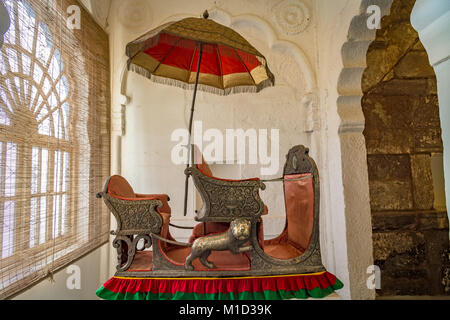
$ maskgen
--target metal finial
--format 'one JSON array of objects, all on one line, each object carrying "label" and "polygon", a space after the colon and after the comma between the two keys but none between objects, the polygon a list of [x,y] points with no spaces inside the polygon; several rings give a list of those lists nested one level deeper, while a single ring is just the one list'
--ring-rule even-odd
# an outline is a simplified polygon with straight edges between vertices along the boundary
[{"label": "metal finial", "polygon": [[206,9],[203,14],[203,18],[206,19],[208,19],[209,15],[208,11]]}]

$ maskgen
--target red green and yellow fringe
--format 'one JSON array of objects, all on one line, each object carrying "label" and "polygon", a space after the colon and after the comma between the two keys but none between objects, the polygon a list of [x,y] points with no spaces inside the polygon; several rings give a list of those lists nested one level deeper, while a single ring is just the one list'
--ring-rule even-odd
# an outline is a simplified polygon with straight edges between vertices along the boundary
[{"label": "red green and yellow fringe", "polygon": [[319,273],[305,274],[251,277],[199,278],[148,278],[114,277],[109,280],[95,292],[99,298],[109,300],[278,300],[295,298],[299,299],[314,298],[322,298],[343,287],[342,282],[329,272],[325,271]]}]

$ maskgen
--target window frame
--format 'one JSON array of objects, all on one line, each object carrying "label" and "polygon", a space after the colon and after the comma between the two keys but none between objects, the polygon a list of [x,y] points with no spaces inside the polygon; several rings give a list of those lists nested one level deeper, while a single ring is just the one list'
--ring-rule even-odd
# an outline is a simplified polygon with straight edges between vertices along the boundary
[{"label": "window frame", "polygon": [[[9,124],[0,124],[0,140],[2,144],[1,157],[1,167],[3,171],[0,180],[0,224],[3,228],[4,220],[4,206],[6,201],[14,201],[14,217],[13,248],[20,244],[19,252],[12,252],[10,256],[3,257],[3,230],[0,230],[0,258],[3,266],[8,266],[23,258],[41,251],[51,242],[53,246],[57,246],[67,240],[72,233],[76,232],[73,214],[76,210],[76,204],[69,195],[69,190],[76,185],[75,176],[70,174],[70,172],[75,172],[73,166],[75,162],[69,125],[70,121],[67,121],[67,127],[62,126],[64,130],[62,138],[58,138],[54,121],[53,114],[56,110],[60,111],[58,115],[58,121],[63,121],[61,111],[65,102],[70,105],[70,95],[61,101],[56,87],[65,75],[64,69],[59,70],[59,75],[53,82],[47,94],[44,93],[43,86],[53,59],[58,49],[52,45],[45,65],[37,59],[37,46],[39,27],[42,22],[35,16],[32,43],[27,45],[32,48],[33,53],[23,47],[21,39],[22,33],[18,26],[19,8],[17,1],[14,5],[13,16],[15,43],[4,42],[2,50],[4,67],[7,71],[5,75],[0,75],[4,80],[9,79],[12,85],[21,92],[12,92],[5,87],[4,91],[14,112],[7,108],[3,108],[9,119]],[[28,81],[28,95],[31,95],[32,87],[36,87],[37,93],[30,103],[34,103],[40,95],[43,99],[40,105],[36,105],[35,114],[39,115],[40,111],[48,106],[48,100],[53,92],[58,97],[57,106],[51,109],[44,118],[50,118],[50,135],[44,135],[36,131],[30,134],[26,142],[22,141],[11,128],[20,124],[20,107],[30,107],[16,104],[19,99],[24,100],[24,80]],[[31,188],[27,188],[22,184],[32,183],[31,178],[32,159],[33,148],[38,148],[40,161],[43,148],[47,150],[48,155],[47,168],[47,192],[33,194]],[[37,222],[35,229],[37,240],[35,245],[30,247],[31,226],[29,222],[31,218],[31,212],[27,215],[21,213],[31,207],[31,199],[46,197],[45,234],[45,241],[40,243],[39,227],[41,222]],[[54,191],[55,173],[55,160],[56,152],[67,153],[69,157],[69,173],[71,185],[67,187],[67,191]],[[7,147],[8,142],[16,145],[15,196],[5,196],[5,174]],[[53,239],[54,217],[54,205],[56,196],[67,195],[66,212],[66,224],[71,226],[64,235],[58,235]],[[16,52],[18,59],[17,63],[18,71],[14,72],[6,55],[8,49]],[[31,59],[29,76],[25,73],[21,64],[23,55],[28,55]],[[35,63],[44,71],[38,84],[35,80],[33,74]],[[64,212],[62,212],[62,201],[59,201],[59,225],[61,230]],[[64,165],[63,158],[59,161],[58,175],[62,177]],[[20,88],[15,87],[14,80],[17,76],[20,82]],[[41,180],[42,172],[40,167],[37,179]],[[23,232],[20,227],[25,223],[27,231]],[[22,174],[26,176],[26,180],[17,178]],[[27,216],[29,221],[21,221]],[[20,253],[22,257],[18,259],[16,255]],[[40,213],[36,208],[36,216]],[[62,178],[59,182],[61,188]]]},{"label": "window frame", "polygon": [[[29,81],[28,84],[30,89],[28,94],[30,98],[31,88],[35,83],[39,86],[35,99],[41,94],[45,101],[40,105],[45,109],[47,102],[53,91],[57,94],[56,87],[61,82],[63,75],[69,88],[64,100],[57,95],[57,107],[48,110],[50,132],[53,136],[41,134],[36,131],[24,142],[11,127],[18,124],[13,121],[14,116],[7,112],[10,122],[9,125],[0,123],[0,141],[3,147],[0,156],[7,151],[4,151],[8,142],[17,144],[16,172],[26,172],[26,180],[21,181],[22,184],[29,184],[28,188],[22,188],[22,194],[17,193],[11,197],[6,197],[3,188],[3,173],[0,179],[0,277],[4,269],[21,268],[21,261],[30,258],[48,261],[47,250],[53,250],[60,254],[54,258],[56,269],[51,268],[54,271],[67,264],[67,259],[75,259],[103,245],[107,240],[100,222],[104,219],[103,210],[97,212],[97,204],[84,209],[77,194],[82,186],[79,182],[78,171],[86,168],[80,163],[80,154],[84,142],[91,144],[94,140],[88,136],[93,125],[96,129],[100,125],[97,119],[94,125],[88,123],[92,120],[82,120],[73,107],[75,104],[70,95],[80,89],[75,87],[78,80],[90,83],[93,80],[87,75],[83,78],[73,77],[75,72],[73,63],[66,63],[63,51],[58,53],[64,68],[54,81],[47,72],[58,46],[53,43],[45,68],[40,65],[43,73],[39,84],[33,79],[34,65],[37,60],[34,54],[22,46],[17,34],[21,33],[18,27],[18,5],[14,5],[16,40],[14,45],[8,42],[6,38],[2,49],[5,64],[10,64],[5,54],[5,47],[17,51],[18,61],[20,63],[22,54],[26,54],[36,60],[31,63],[29,75],[19,66],[16,74],[8,65],[7,74],[0,73],[0,80],[9,78],[14,87],[14,76],[20,77],[21,91],[24,85],[23,78]],[[67,152],[69,162],[69,179],[66,191],[62,191],[59,194],[65,193],[67,197],[66,210],[66,231],[63,236],[59,232],[55,239],[52,237],[55,192],[54,191],[55,152]],[[46,228],[45,236],[47,240],[39,244],[39,222],[35,225],[35,245],[30,248],[31,226],[31,199],[46,196]],[[6,200],[15,200],[13,247],[20,245],[10,256],[2,258],[4,211],[3,206]],[[41,154],[43,149],[48,149],[48,163],[47,163],[47,193],[32,193],[33,147],[39,150],[39,174],[38,182],[41,178]],[[36,272],[48,272],[42,269],[47,269],[49,265],[46,263],[43,266],[31,265],[32,270],[18,271],[14,276],[20,277],[2,287],[0,282],[0,289],[7,291],[9,287],[16,287],[16,284],[34,275]],[[70,113],[66,122],[67,125],[61,135],[55,133],[62,128],[53,123],[53,112],[55,109],[59,110],[58,120],[63,121],[63,105],[68,102]],[[83,185],[89,188],[83,191],[90,194],[93,187],[96,188],[97,182],[94,187],[93,181],[98,181],[98,174],[88,174],[88,180]],[[35,31],[33,33],[34,48],[37,42],[36,34],[40,23],[45,23],[36,14]],[[52,81],[51,88],[45,96],[42,87],[47,74],[49,80]],[[93,168],[91,162],[97,159],[92,157],[94,152],[98,152],[98,147],[92,145],[88,157],[91,169]],[[33,9],[41,5],[34,0],[24,0]],[[105,116],[108,124],[110,120],[109,108],[109,99],[105,105],[107,113],[100,116]],[[84,210],[84,214],[81,214],[83,221],[86,220],[83,227],[78,226],[80,210]],[[0,169],[5,171],[6,156],[0,159]],[[62,177],[64,157],[59,161],[60,176]],[[59,220],[60,231],[63,216],[61,209],[61,201],[59,201],[60,211]],[[9,101],[15,93],[10,94],[6,86],[3,87],[5,94],[8,94]],[[77,134],[87,135],[85,140],[79,140]],[[88,105],[80,105],[82,110],[91,110]],[[21,180],[16,175],[16,190],[21,188],[17,181]],[[36,219],[39,220],[39,210],[36,208]],[[25,226],[25,232],[16,226]],[[83,59],[89,59],[89,51],[87,56],[83,56]],[[23,214],[23,210],[29,210],[27,215]],[[18,288],[12,288],[10,291],[14,293]],[[83,123],[83,127],[80,129],[77,125]],[[65,0],[65,5],[73,0]],[[55,14],[56,19],[62,11]],[[109,68],[102,69],[109,73]],[[80,236],[80,240],[73,235]],[[94,65],[90,60],[89,65]],[[101,169],[94,164],[96,169]],[[108,83],[105,88],[109,89]]]}]

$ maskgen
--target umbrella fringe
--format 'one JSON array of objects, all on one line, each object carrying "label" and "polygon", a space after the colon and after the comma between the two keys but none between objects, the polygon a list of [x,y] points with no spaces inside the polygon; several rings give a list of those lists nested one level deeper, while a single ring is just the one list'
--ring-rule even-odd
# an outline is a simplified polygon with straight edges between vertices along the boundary
[{"label": "umbrella fringe", "polygon": [[128,68],[130,70],[147,78],[150,79],[152,78],[151,72],[150,72],[146,69],[142,67],[135,64],[131,63]]},{"label": "umbrella fringe", "polygon": [[[261,82],[261,83],[256,86],[237,86],[230,88],[222,89],[202,84],[198,84],[197,89],[204,92],[225,96],[225,95],[243,93],[256,93],[267,87],[274,86],[273,76]],[[144,68],[135,64],[131,63],[129,69],[130,70],[147,78],[156,83],[167,85],[175,86],[181,88],[185,90],[193,90],[195,85],[191,83],[187,83],[183,81],[175,79],[157,76],[152,74],[151,72]]]}]

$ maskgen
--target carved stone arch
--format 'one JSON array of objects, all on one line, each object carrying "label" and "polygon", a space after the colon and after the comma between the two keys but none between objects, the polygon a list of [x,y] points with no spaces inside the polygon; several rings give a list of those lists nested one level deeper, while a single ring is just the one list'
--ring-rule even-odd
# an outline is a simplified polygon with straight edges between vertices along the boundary
[{"label": "carved stone arch", "polygon": [[368,276],[367,271],[369,266],[373,265],[372,242],[372,231],[366,146],[363,134],[365,123],[361,102],[363,94],[362,89],[362,76],[366,66],[366,56],[369,46],[376,36],[376,29],[369,29],[367,22],[371,13],[367,13],[367,8],[372,5],[377,5],[380,9],[381,14],[380,19],[384,16],[389,14],[393,0],[362,0],[359,14],[352,19],[349,29],[347,39],[341,49],[343,68],[340,74],[337,87],[339,95],[337,102],[337,110],[341,120],[339,128],[341,155],[343,189],[345,205],[345,215],[348,263],[349,278],[352,298],[365,299],[373,299],[376,291],[368,289],[366,284]]}]

